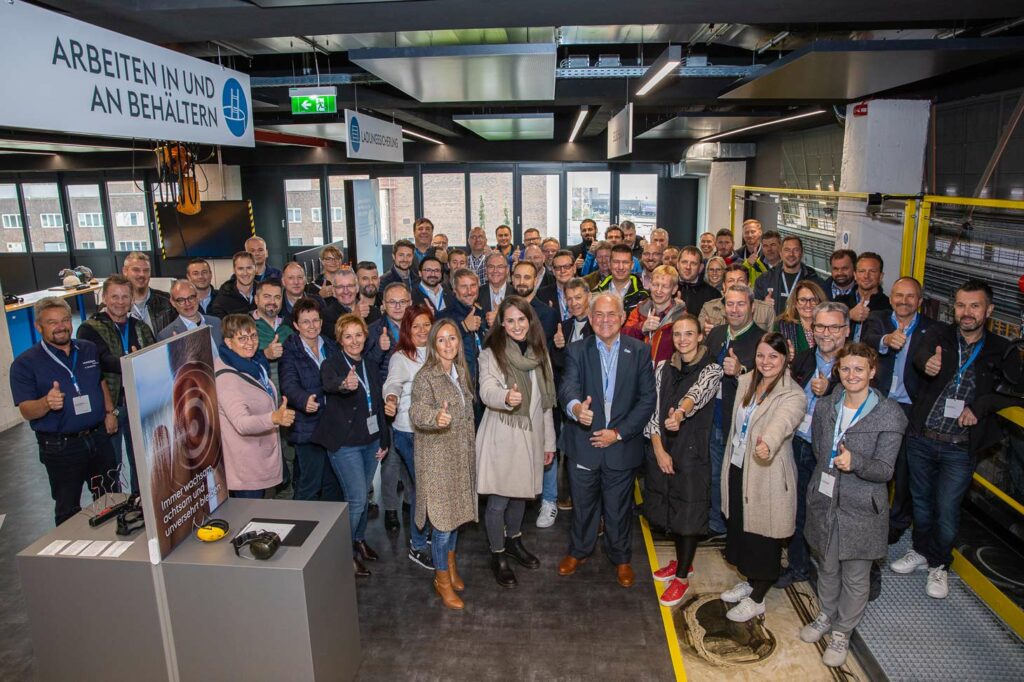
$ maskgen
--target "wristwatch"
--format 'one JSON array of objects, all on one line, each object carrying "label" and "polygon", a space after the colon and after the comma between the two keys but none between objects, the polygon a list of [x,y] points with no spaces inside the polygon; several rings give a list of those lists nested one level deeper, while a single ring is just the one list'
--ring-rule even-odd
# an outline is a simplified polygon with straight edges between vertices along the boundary
[{"label": "wristwatch", "polygon": [[121,411],[117,408],[115,408],[112,410],[107,411],[107,414],[109,414],[116,417],[119,417]]},{"label": "wristwatch", "polygon": [[616,440],[620,442],[623,440],[621,434],[618,429],[613,429],[611,430],[615,433],[616,439]]}]

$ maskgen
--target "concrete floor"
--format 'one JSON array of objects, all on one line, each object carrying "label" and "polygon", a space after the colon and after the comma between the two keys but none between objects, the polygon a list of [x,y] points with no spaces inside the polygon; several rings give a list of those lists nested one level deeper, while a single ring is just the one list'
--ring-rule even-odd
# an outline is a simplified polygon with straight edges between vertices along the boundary
[{"label": "concrete floor", "polygon": [[[370,522],[367,540],[382,557],[370,566],[373,576],[357,581],[364,658],[359,673],[360,680],[620,680],[671,680],[672,667],[638,523],[634,537],[634,566],[638,580],[630,590],[617,586],[614,569],[599,553],[572,577],[560,578],[555,569],[567,546],[569,515],[563,511],[552,528],[541,530],[532,525],[537,511],[528,508],[525,535],[525,545],[542,559],[540,570],[518,569],[519,586],[510,590],[497,586],[489,569],[489,555],[481,526],[468,525],[459,537],[460,571],[466,584],[464,612],[452,612],[442,607],[431,586],[432,574],[407,559],[407,530],[390,539],[383,530],[383,516]],[[52,505],[45,470],[39,462],[35,440],[26,424],[0,433],[0,514],[8,515],[0,531],[0,680],[28,680],[34,677],[33,653],[14,555],[52,527]]]}]

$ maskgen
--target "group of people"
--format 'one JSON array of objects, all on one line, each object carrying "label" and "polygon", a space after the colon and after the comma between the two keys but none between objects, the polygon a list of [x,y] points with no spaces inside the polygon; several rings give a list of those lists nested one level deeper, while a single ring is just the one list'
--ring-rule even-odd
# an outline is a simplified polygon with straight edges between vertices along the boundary
[{"label": "group of people", "polygon": [[[926,594],[943,599],[961,507],[978,454],[997,440],[997,367],[1020,359],[985,325],[993,311],[993,290],[984,282],[969,280],[954,293],[952,325],[921,314],[921,283],[904,276],[883,293],[883,258],[871,252],[834,251],[826,280],[803,262],[803,242],[745,221],[738,251],[729,230],[701,234],[698,245],[675,248],[662,228],[643,241],[631,223],[609,226],[599,241],[594,220],[580,223],[580,243],[568,248],[530,228],[517,247],[507,226],[497,228],[493,249],[480,227],[468,233],[468,248],[452,248],[427,218],[392,246],[392,267],[381,277],[372,261],[349,265],[333,245],[322,249],[320,274],[310,282],[301,264],[268,267],[266,245],[256,236],[232,257],[233,276],[215,290],[209,262],[195,259],[167,294],[149,288],[149,258],[134,252],[102,288],[103,307],[71,337],[70,311],[62,299],[43,299],[36,307],[36,324],[44,340],[16,359],[10,374],[16,402],[36,433],[54,494],[57,524],[77,512],[81,486],[119,462],[118,442],[132,455],[120,381],[119,357],[174,334],[208,325],[215,347],[222,444],[229,490],[236,497],[262,497],[291,477],[295,499],[348,501],[356,575],[379,556],[365,541],[374,476],[381,466],[380,497],[388,533],[398,533],[403,493],[412,509],[408,558],[434,573],[433,584],[445,607],[463,609],[456,555],[459,527],[479,519],[478,496],[485,496],[483,520],[495,581],[506,588],[517,585],[513,564],[533,570],[542,564],[523,541],[526,503],[540,497],[537,527],[551,527],[561,509],[572,513],[567,551],[556,570],[568,577],[602,545],[621,586],[630,587],[635,482],[641,477],[642,514],[675,542],[675,559],[654,569],[666,607],[684,602],[699,541],[724,536],[725,556],[745,580],[721,595],[734,622],[763,615],[767,591],[809,578],[812,555],[817,566],[820,613],[798,636],[810,643],[830,635],[823,662],[842,666],[850,637],[879,582],[877,564],[911,524],[914,547],[891,568],[904,573],[927,569]],[[295,450],[293,473],[283,464],[282,438]]]}]

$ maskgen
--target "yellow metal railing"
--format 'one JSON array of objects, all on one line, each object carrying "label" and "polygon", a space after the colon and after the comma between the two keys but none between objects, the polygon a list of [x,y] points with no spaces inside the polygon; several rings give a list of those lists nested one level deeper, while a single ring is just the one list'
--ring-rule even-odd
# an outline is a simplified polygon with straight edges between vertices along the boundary
[{"label": "yellow metal railing", "polygon": [[796,189],[790,188],[779,188],[736,185],[731,187],[730,200],[730,228],[735,234],[737,230],[736,219],[737,192],[750,192],[783,195],[828,198],[837,200],[841,198],[867,200],[869,193],[844,192],[825,190]]}]

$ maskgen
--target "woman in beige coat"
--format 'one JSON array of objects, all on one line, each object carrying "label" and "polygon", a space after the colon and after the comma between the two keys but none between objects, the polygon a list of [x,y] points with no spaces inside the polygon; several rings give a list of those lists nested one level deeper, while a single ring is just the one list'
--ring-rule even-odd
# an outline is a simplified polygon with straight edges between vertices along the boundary
[{"label": "woman in beige coat", "polygon": [[435,321],[428,338],[426,361],[413,379],[409,416],[414,432],[416,492],[415,524],[422,529],[428,521],[433,528],[432,557],[435,570],[434,586],[447,608],[462,609],[464,604],[455,592],[464,590],[464,584],[457,572],[455,552],[458,528],[464,523],[477,520],[477,501],[474,467],[474,420],[473,395],[463,349],[461,332],[451,319]]},{"label": "woman in beige coat", "polygon": [[508,564],[508,556],[527,568],[537,569],[541,562],[522,545],[521,529],[527,499],[541,494],[544,467],[553,460],[556,444],[552,411],[556,394],[544,334],[530,303],[520,296],[506,297],[498,308],[495,320],[479,359],[480,397],[485,409],[476,440],[478,493],[488,495],[485,524],[492,557],[492,569],[498,584],[504,587],[514,587],[517,579]]},{"label": "woman in beige coat", "polygon": [[794,534],[795,528],[797,482],[792,451],[792,437],[806,411],[806,397],[799,384],[790,377],[786,338],[773,331],[763,336],[756,350],[754,369],[739,378],[731,431],[723,461],[722,491],[723,511],[727,519],[726,558],[748,579],[720,595],[723,601],[736,604],[726,614],[731,621],[744,622],[765,613],[764,596],[780,575],[782,542]]}]

